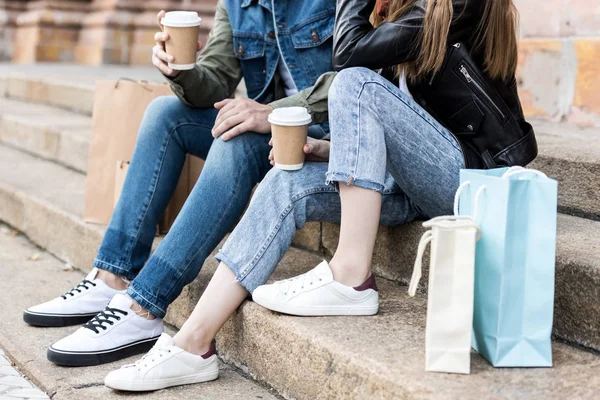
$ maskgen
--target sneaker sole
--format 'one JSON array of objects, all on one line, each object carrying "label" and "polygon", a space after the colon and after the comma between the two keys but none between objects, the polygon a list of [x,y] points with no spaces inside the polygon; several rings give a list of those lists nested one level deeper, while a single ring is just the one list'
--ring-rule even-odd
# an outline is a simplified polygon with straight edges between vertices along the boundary
[{"label": "sneaker sole", "polygon": [[47,327],[62,327],[76,325],[81,325],[90,321],[97,313],[86,314],[68,315],[45,314],[41,313],[35,313],[24,310],[23,317],[24,322],[32,326]]},{"label": "sneaker sole", "polygon": [[144,391],[152,391],[159,390],[171,387],[206,382],[215,380],[219,377],[218,360],[217,363],[217,368],[213,371],[209,371],[183,377],[149,381],[139,382],[111,379],[105,379],[104,385],[114,390],[135,392]]},{"label": "sneaker sole", "polygon": [[295,316],[368,316],[377,314],[378,310],[379,304],[364,306],[307,306],[303,307],[297,306],[290,306],[286,304],[277,303],[261,297],[253,297],[254,302],[272,311]]},{"label": "sneaker sole", "polygon": [[132,356],[148,352],[154,345],[160,336],[146,339],[116,348],[97,352],[72,352],[54,349],[52,346],[47,350],[47,356],[48,360],[58,365],[78,367],[81,366],[91,366],[104,364],[120,360]]}]

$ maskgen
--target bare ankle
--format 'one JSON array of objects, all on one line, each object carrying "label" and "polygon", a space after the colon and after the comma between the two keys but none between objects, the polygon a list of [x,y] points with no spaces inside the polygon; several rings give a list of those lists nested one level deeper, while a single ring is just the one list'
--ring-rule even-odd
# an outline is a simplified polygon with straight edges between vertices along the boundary
[{"label": "bare ankle", "polygon": [[351,262],[342,259],[334,257],[329,264],[332,271],[334,279],[337,282],[347,286],[356,287],[362,285],[372,274],[370,266],[366,266],[355,261]]},{"label": "bare ankle", "polygon": [[141,317],[150,320],[152,320],[156,318],[150,311],[144,308],[140,305],[134,300],[132,299],[133,303],[131,307],[131,310]]},{"label": "bare ankle", "polygon": [[128,288],[128,284],[123,278],[108,271],[104,270],[98,270],[96,278],[102,280],[108,286],[113,289],[118,290],[124,290]]},{"label": "bare ankle", "polygon": [[180,331],[174,337],[175,345],[180,348],[190,353],[201,356],[205,354],[210,350],[213,339],[206,337],[202,333],[190,334]]}]

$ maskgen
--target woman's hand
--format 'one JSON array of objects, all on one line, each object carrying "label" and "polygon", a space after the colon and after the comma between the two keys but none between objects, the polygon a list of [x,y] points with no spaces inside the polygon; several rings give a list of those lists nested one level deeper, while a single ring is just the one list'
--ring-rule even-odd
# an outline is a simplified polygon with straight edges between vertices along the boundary
[{"label": "woman's hand", "polygon": [[[152,64],[164,75],[172,78],[178,75],[180,71],[174,70],[168,66],[169,62],[173,63],[175,60],[173,56],[166,53],[165,48],[165,43],[169,37],[168,33],[163,32],[163,28],[161,24],[161,20],[165,15],[165,11],[161,10],[157,15],[157,21],[161,31],[154,34],[154,38],[156,43],[152,50]],[[203,48],[203,43],[198,40],[198,52]]]},{"label": "woman's hand", "polygon": [[[308,161],[327,162],[329,159],[330,146],[330,142],[325,140],[318,140],[308,136],[307,140],[307,144],[304,145],[304,152],[306,155],[306,160]],[[274,155],[272,148],[269,157],[271,165],[274,165]],[[272,140],[268,143],[272,146]]]}]

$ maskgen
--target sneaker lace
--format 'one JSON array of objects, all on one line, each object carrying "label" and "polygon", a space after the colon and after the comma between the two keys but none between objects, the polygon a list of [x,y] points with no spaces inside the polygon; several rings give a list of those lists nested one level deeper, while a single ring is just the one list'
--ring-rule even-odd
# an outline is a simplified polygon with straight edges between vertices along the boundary
[{"label": "sneaker lace", "polygon": [[112,326],[116,322],[111,320],[112,319],[118,321],[122,318],[118,314],[124,315],[124,316],[128,315],[128,312],[118,309],[114,308],[106,307],[106,309],[98,314],[91,320],[82,327],[92,330],[96,333],[100,333],[99,329],[106,330],[108,329],[107,324]]},{"label": "sneaker lace", "polygon": [[139,360],[132,364],[125,365],[121,368],[137,368],[138,371],[141,371],[142,368],[147,368],[152,365],[153,365],[164,356],[169,353],[171,353],[171,348],[160,348],[154,347]]},{"label": "sneaker lace", "polygon": [[90,285],[94,287],[98,285],[97,284],[93,282],[86,279],[83,280],[83,281],[60,297],[66,300],[68,295],[72,296],[71,297],[75,296],[75,292],[82,293],[82,290],[86,290],[90,289]]},{"label": "sneaker lace", "polygon": [[293,294],[297,293],[298,291],[302,290],[307,286],[311,286],[318,281],[322,281],[322,278],[317,275],[313,269],[304,274],[299,275],[295,277],[278,282],[282,287],[283,294],[286,295],[291,292]]}]

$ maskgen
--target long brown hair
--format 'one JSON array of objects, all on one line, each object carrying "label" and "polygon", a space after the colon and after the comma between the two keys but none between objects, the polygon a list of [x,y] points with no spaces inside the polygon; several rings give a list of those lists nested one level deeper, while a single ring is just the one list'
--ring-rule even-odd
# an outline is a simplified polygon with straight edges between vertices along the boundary
[{"label": "long brown hair", "polygon": [[[474,50],[483,51],[485,72],[493,79],[499,79],[508,80],[514,75],[517,63],[517,34],[518,12],[512,0],[487,0],[485,6],[481,21],[476,31]],[[453,12],[452,0],[428,0],[424,21],[424,26],[420,36],[420,50],[416,60],[399,67],[404,67],[409,81],[418,81],[421,77],[438,71],[443,64]],[[374,11],[372,19],[375,28],[385,21],[393,21],[398,19],[410,9],[419,0],[389,0],[386,6],[387,10],[385,18]]]}]

